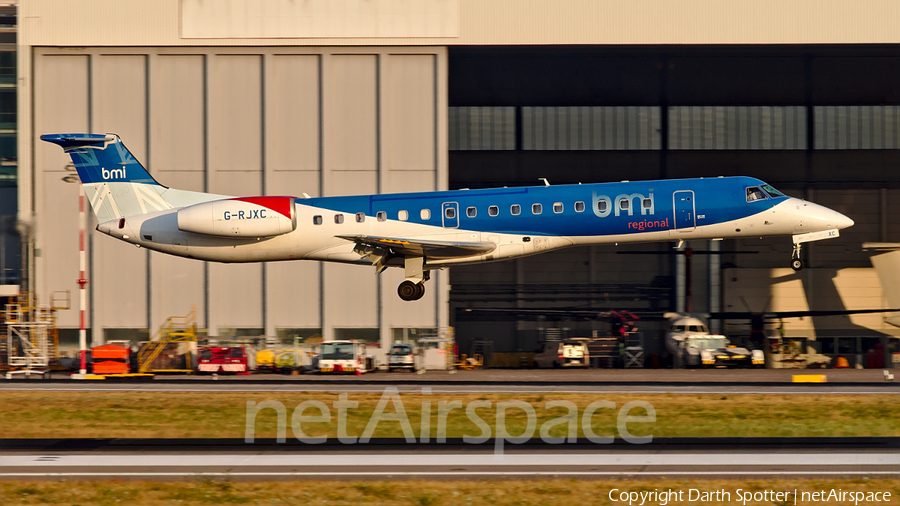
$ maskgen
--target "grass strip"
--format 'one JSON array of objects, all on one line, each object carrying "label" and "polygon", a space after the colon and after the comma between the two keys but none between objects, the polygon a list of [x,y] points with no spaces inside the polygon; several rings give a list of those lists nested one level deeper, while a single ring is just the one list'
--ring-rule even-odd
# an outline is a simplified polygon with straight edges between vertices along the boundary
[{"label": "grass strip", "polygon": [[[453,481],[383,481],[375,482],[317,481],[239,482],[204,480],[184,482],[50,481],[33,482],[25,481],[0,482],[0,497],[5,505],[21,505],[110,506],[128,504],[147,506],[230,504],[265,505],[298,505],[315,504],[335,506],[363,504],[393,506],[563,505],[590,504],[625,506],[628,502],[610,500],[610,491],[617,500],[621,492],[682,491],[681,500],[644,502],[656,506],[736,504],[744,506],[762,504],[791,505],[794,501],[744,500],[746,492],[795,491],[802,497],[803,492],[832,491],[874,493],[891,492],[890,501],[876,504],[897,505],[900,494],[900,480],[864,479],[684,480],[661,478],[650,480],[574,480],[570,479]],[[798,500],[797,504],[809,505],[825,503],[832,505],[854,504],[853,500],[806,501]],[[703,500],[690,500],[692,491],[711,493]],[[863,500],[860,504],[874,504]]]},{"label": "grass strip", "polygon": [[[438,432],[438,403],[458,401],[460,407],[450,411],[446,419],[446,437],[478,436],[483,431],[467,414],[465,407],[477,401],[490,406],[473,410],[490,428],[495,426],[498,402],[522,401],[534,407],[538,431],[545,422],[566,415],[565,407],[546,407],[550,401],[572,402],[578,409],[578,437],[583,436],[582,418],[585,407],[598,400],[615,403],[615,409],[600,408],[590,420],[595,435],[616,435],[617,416],[624,403],[643,400],[654,407],[657,421],[650,423],[628,423],[628,429],[634,436],[680,437],[900,437],[900,403],[892,395],[828,395],[590,394],[399,394],[412,431],[419,437],[423,407],[430,403],[430,430],[433,438]],[[340,395],[334,393],[114,393],[14,392],[0,395],[0,424],[5,438],[244,438],[248,402],[275,401],[286,408],[287,437],[292,437],[291,415],[303,401],[321,401],[331,410],[331,422],[302,424],[302,429],[309,436],[337,437],[338,410],[333,407]],[[359,406],[347,410],[347,432],[351,437],[362,434],[383,395],[369,393],[350,394],[345,397]],[[271,438],[277,435],[278,417],[274,409],[264,409],[255,418],[256,438]],[[506,411],[506,423],[509,434],[518,435],[525,429],[527,418],[525,411],[513,408]],[[401,424],[395,421],[383,421],[377,424],[373,437],[404,437]],[[566,436],[567,425],[556,425],[550,432],[551,436]],[[387,401],[385,413],[393,413],[397,406]],[[629,415],[645,415],[644,409],[636,408]],[[319,415],[318,409],[307,409],[305,415]]]}]

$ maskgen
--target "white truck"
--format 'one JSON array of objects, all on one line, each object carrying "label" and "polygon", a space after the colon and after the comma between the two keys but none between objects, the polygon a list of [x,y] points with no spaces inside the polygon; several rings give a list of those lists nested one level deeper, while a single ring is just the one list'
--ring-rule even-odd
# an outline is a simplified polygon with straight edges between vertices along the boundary
[{"label": "white truck", "polygon": [[352,340],[338,340],[336,341],[326,341],[321,344],[319,349],[317,369],[319,373],[350,373],[361,374],[375,371],[375,357],[367,354],[366,344]]},{"label": "white truck", "polygon": [[589,355],[586,342],[582,340],[568,340],[564,341],[547,341],[542,344],[542,347],[537,350],[534,356],[534,366],[540,368],[551,368],[587,367],[589,363]]}]

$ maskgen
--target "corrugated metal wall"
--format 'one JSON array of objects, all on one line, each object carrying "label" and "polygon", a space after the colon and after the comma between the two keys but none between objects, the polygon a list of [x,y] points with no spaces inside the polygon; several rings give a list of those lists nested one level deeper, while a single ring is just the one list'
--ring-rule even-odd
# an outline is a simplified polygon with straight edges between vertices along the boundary
[{"label": "corrugated metal wall", "polygon": [[[331,48],[303,49],[174,49],[158,48],[114,49],[34,49],[34,132],[22,132],[33,139],[50,132],[115,132],[163,185],[230,195],[332,195],[439,190],[447,188],[446,123],[446,49],[380,48],[357,52]],[[429,292],[422,301],[400,304],[395,292],[403,272],[386,272],[379,277],[364,267],[298,261],[266,264],[209,264],[138,249],[95,232],[91,234],[89,283],[94,307],[89,309],[92,328],[155,328],[168,316],[186,314],[194,304],[212,336],[222,329],[261,329],[271,336],[280,328],[321,328],[327,338],[335,327],[378,329],[383,342],[390,342],[391,328],[447,326],[447,278],[439,272],[429,284]],[[37,226],[37,292],[74,289],[77,267],[77,187],[60,181],[69,159],[56,146],[34,143],[35,222]],[[77,327],[77,311],[61,313],[61,327]]]},{"label": "corrugated metal wall", "polygon": [[[900,3],[893,0],[796,0],[788,2],[776,0],[735,1],[701,0],[419,0],[410,3],[396,0],[369,0],[363,9],[354,9],[355,1],[293,2],[242,0],[203,2],[196,0],[82,0],[74,3],[50,0],[20,0],[21,44],[32,45],[232,45],[238,37],[242,45],[441,45],[567,44],[795,44],[900,43]],[[339,4],[325,13],[313,7]],[[453,18],[458,1],[458,26]]]}]

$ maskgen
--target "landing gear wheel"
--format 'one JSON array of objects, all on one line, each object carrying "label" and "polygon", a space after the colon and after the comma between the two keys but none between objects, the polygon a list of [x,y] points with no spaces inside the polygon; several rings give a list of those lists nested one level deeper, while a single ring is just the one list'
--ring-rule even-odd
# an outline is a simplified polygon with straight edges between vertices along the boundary
[{"label": "landing gear wheel", "polygon": [[796,242],[793,246],[792,258],[791,263],[791,268],[795,271],[800,271],[804,265],[801,259],[801,244]]},{"label": "landing gear wheel", "polygon": [[[401,299],[405,301],[410,301],[415,300],[420,297],[419,292],[419,284],[406,280],[401,283],[398,288],[398,294]],[[424,292],[424,289],[421,290]]]},{"label": "landing gear wheel", "polygon": [[414,300],[418,300],[422,298],[424,295],[426,291],[424,283],[421,283],[421,282],[416,284],[416,294],[414,298]]}]

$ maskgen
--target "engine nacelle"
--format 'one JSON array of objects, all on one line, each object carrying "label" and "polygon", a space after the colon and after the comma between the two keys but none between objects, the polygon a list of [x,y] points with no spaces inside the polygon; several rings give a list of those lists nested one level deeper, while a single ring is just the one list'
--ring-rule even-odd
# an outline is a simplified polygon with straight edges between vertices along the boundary
[{"label": "engine nacelle", "polygon": [[297,223],[294,197],[259,196],[219,200],[197,204],[177,210],[177,224],[180,231],[224,237],[270,237],[287,233],[296,229]]}]

